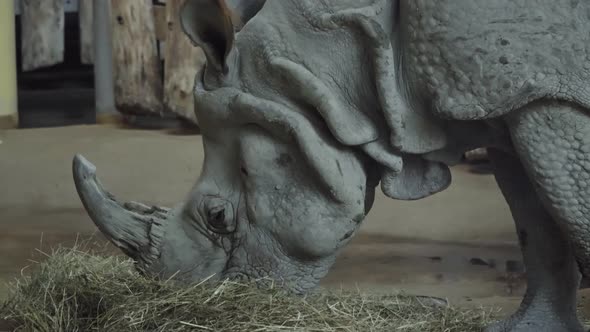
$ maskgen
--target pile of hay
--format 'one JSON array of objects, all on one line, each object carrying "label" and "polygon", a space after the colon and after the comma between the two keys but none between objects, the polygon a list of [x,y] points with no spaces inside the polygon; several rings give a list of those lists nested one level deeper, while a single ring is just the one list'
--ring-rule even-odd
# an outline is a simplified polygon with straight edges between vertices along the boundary
[{"label": "pile of hay", "polygon": [[218,284],[204,283],[182,287],[172,282],[153,280],[142,277],[134,269],[131,261],[120,257],[104,255],[73,249],[62,248],[53,252],[44,262],[37,264],[35,272],[31,276],[23,277],[13,284],[10,299],[0,305],[0,319],[18,331],[168,331],[384,331],[447,331],[478,331],[489,322],[489,315],[481,310],[461,310],[450,307],[424,305],[416,298],[394,295],[380,297],[342,291],[309,295],[304,297],[290,295],[275,287],[260,289],[251,285],[227,281]]}]

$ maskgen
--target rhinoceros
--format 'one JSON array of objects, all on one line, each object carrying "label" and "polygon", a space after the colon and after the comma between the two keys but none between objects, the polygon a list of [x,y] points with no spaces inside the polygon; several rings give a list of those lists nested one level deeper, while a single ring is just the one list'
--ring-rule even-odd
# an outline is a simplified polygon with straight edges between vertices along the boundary
[{"label": "rhinoceros", "polygon": [[445,190],[452,182],[449,167],[459,163],[464,152],[484,146],[489,151],[498,185],[512,211],[527,273],[527,290],[519,310],[508,318],[490,326],[487,331],[583,331],[576,314],[576,294],[581,276],[590,276],[590,115],[590,2],[574,0],[230,0],[186,0],[179,15],[184,32],[206,54],[207,64],[195,77],[195,112],[201,128],[205,157],[201,174],[186,201],[171,209],[117,201],[97,180],[95,166],[78,154],[72,161],[76,188],[89,215],[103,233],[126,254],[135,259],[141,272],[186,281],[226,279],[277,280],[296,293],[308,293],[325,276],[341,251],[355,235],[373,203],[376,188],[392,199],[417,200]]}]

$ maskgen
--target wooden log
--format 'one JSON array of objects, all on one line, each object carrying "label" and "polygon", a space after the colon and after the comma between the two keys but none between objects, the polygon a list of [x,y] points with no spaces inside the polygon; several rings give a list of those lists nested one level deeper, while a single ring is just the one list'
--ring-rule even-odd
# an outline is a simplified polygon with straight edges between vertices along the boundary
[{"label": "wooden log", "polygon": [[80,42],[80,49],[81,63],[86,64],[94,64],[93,31],[93,0],[79,0],[79,10],[78,8],[79,16]]},{"label": "wooden log", "polygon": [[121,113],[132,114],[159,114],[163,112],[162,96],[163,92],[161,71],[162,72],[161,64],[158,55],[154,21],[152,0],[111,0],[112,12],[112,33],[115,103],[117,108]]},{"label": "wooden log", "polygon": [[193,91],[195,77],[197,72],[205,63],[205,56],[203,52],[200,48],[193,46],[190,40],[182,30],[178,19],[179,15],[179,10],[184,0],[168,0],[166,4],[168,33],[166,37],[165,60],[164,95],[164,103],[166,110],[171,112],[198,125],[194,112]]},{"label": "wooden log", "polygon": [[22,56],[22,71],[29,71],[43,67],[51,66],[63,62],[64,58],[64,0],[21,0],[21,6]]}]

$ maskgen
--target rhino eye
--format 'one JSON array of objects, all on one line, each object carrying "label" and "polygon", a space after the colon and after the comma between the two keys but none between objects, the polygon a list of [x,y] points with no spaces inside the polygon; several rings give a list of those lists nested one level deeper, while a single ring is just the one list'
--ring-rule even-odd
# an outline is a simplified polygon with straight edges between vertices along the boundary
[{"label": "rhino eye", "polygon": [[235,224],[232,205],[229,201],[216,197],[210,197],[205,200],[202,213],[205,217],[208,227],[212,231],[218,233],[232,233],[235,229]]},{"label": "rhino eye", "polygon": [[213,227],[217,229],[220,228],[225,228],[225,211],[223,206],[219,206],[221,207],[215,207],[209,211],[208,210],[208,215],[207,217],[209,224]]}]

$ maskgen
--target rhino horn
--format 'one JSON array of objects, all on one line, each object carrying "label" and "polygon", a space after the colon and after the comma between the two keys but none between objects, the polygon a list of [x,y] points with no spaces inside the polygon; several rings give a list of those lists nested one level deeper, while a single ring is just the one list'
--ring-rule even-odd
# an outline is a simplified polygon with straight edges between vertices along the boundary
[{"label": "rhino horn", "polygon": [[168,210],[156,207],[149,207],[140,203],[119,203],[114,196],[105,190],[96,176],[96,167],[81,155],[75,155],[73,162],[73,176],[77,192],[87,212],[100,231],[115,245],[131,258],[145,262],[155,255],[154,238],[153,229],[162,224],[162,220],[166,218]]}]

